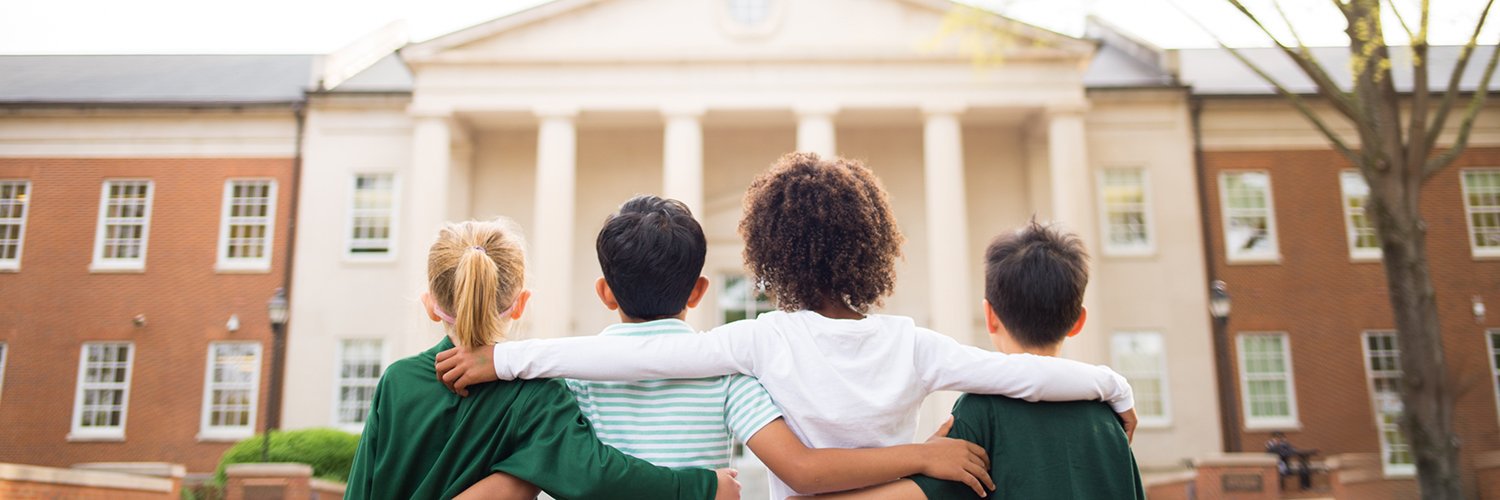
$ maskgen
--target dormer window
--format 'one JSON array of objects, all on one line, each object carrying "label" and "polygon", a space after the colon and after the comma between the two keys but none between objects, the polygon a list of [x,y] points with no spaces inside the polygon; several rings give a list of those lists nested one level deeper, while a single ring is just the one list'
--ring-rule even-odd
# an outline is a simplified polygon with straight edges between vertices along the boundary
[{"label": "dormer window", "polygon": [[727,4],[727,15],[734,22],[745,28],[754,28],[765,22],[769,16],[771,0],[725,0]]}]

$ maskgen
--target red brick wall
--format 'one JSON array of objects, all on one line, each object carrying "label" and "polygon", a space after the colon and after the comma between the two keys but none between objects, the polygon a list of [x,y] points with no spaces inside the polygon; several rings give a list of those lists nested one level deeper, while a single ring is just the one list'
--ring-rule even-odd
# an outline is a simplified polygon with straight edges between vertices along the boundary
[{"label": "red brick wall", "polygon": [[[1214,274],[1228,284],[1234,307],[1228,327],[1233,352],[1235,333],[1282,330],[1289,335],[1301,429],[1287,429],[1288,437],[1299,447],[1320,449],[1324,456],[1353,452],[1378,452],[1379,445],[1365,372],[1361,336],[1364,331],[1393,327],[1382,265],[1378,262],[1350,263],[1338,173],[1350,165],[1333,151],[1206,152],[1205,154]],[[1471,296],[1481,296],[1493,312],[1500,306],[1500,261],[1475,260],[1471,255],[1458,169],[1470,166],[1500,167],[1500,149],[1471,149],[1453,166],[1429,181],[1423,192],[1422,210],[1429,229],[1427,242],[1452,386],[1458,394],[1455,418],[1467,462],[1481,451],[1500,449],[1500,427],[1484,329],[1500,327],[1500,314],[1491,314],[1479,325],[1471,312]],[[1270,172],[1281,258],[1280,264],[1226,265],[1217,173],[1227,169],[1256,169]],[[1268,433],[1241,431],[1240,436],[1244,451],[1261,450]],[[1234,387],[1239,391],[1236,365]]]},{"label": "red brick wall", "polygon": [[0,498],[15,500],[47,500],[60,499],[83,500],[173,500],[179,497],[172,493],[150,492],[109,488],[5,480],[0,478]]},{"label": "red brick wall", "polygon": [[[29,178],[32,188],[20,273],[0,273],[0,340],[9,345],[0,412],[0,461],[62,467],[81,462],[120,461],[157,461],[182,463],[191,471],[210,471],[229,443],[198,443],[209,342],[216,341],[254,341],[262,343],[262,382],[257,429],[265,419],[265,381],[269,374],[270,336],[265,303],[283,280],[292,188],[290,158],[265,159],[0,159],[0,178]],[[85,341],[133,341],[134,359],[124,442],[68,442],[81,345]],[[224,182],[230,177],[275,177],[278,187],[272,270],[261,274],[220,274],[215,271]],[[145,273],[89,273],[103,180],[118,177],[149,178],[155,181]],[[224,323],[235,313],[242,323],[238,333],[229,334]],[[130,320],[144,313],[148,324],[137,329]]]}]

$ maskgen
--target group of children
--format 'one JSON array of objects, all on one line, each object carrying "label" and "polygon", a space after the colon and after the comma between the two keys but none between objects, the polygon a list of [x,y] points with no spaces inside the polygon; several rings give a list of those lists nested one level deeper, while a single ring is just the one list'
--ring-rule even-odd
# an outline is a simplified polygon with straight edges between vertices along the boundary
[{"label": "group of children", "polygon": [[[741,224],[747,270],[781,310],[700,333],[682,320],[710,286],[701,275],[707,249],[702,229],[684,204],[652,196],[633,197],[607,220],[595,243],[602,273],[594,288],[604,307],[618,311],[621,321],[595,337],[499,342],[525,309],[524,256],[518,231],[499,223],[466,222],[444,228],[429,257],[429,291],[423,301],[429,317],[447,325],[448,337],[420,355],[395,362],[381,378],[350,477],[348,498],[424,497],[534,498],[539,489],[559,498],[738,498],[739,486],[728,467],[731,442],[741,440],[770,468],[773,498],[836,492],[846,498],[1102,498],[1144,498],[1128,440],[1135,421],[1130,386],[1111,370],[1054,357],[1062,340],[1078,332],[1087,316],[1081,305],[1088,260],[1076,238],[1034,223],[996,239],[985,255],[986,322],[999,353],[962,345],[947,336],[916,326],[910,318],[869,313],[893,289],[902,238],[880,181],[860,162],[793,152],[751,183]],[[925,443],[912,444],[918,407],[926,396],[940,389],[972,393],[955,405],[954,418]]]}]

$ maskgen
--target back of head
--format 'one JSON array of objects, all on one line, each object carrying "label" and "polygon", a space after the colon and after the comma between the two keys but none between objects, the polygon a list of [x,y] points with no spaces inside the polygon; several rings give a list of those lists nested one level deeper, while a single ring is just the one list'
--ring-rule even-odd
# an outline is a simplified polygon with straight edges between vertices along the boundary
[{"label": "back of head", "polygon": [[687,206],[680,201],[642,194],[629,200],[607,219],[596,240],[596,250],[603,275],[623,313],[631,318],[651,320],[675,316],[684,310],[703,268],[706,256],[706,239],[700,226]]},{"label": "back of head", "polygon": [[754,180],[747,191],[739,231],[745,242],[744,255],[747,269],[784,310],[814,309],[827,306],[845,305],[857,312],[866,312],[893,289],[895,277],[894,267],[903,239],[880,180],[859,161],[837,158],[826,160],[813,153],[790,153],[779,159],[770,169]]},{"label": "back of head", "polygon": [[1046,347],[1062,341],[1081,315],[1084,291],[1088,280],[1088,257],[1078,236],[1041,225],[1034,220],[1018,231],[997,237],[986,250],[985,297],[993,311],[1015,341],[1026,347]]},{"label": "back of head", "polygon": [[503,313],[511,309],[524,288],[525,260],[524,246],[518,231],[507,221],[502,219],[488,222],[472,221],[446,224],[430,248],[428,267],[429,290],[436,306],[450,314],[453,320],[450,329],[457,346],[478,347],[496,342],[502,338],[509,321]]}]

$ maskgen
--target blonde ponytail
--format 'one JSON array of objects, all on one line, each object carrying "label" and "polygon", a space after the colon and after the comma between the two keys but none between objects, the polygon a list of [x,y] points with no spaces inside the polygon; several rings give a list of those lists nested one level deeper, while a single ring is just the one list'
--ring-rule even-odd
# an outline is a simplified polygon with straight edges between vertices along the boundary
[{"label": "blonde ponytail", "polygon": [[518,232],[505,219],[489,222],[470,221],[446,225],[429,251],[429,289],[436,305],[451,313],[453,319],[450,329],[456,346],[477,347],[500,341],[510,324],[508,314],[513,307],[524,286],[524,253]]}]

